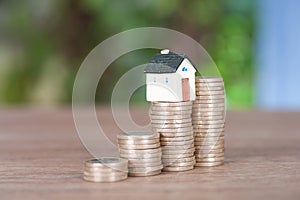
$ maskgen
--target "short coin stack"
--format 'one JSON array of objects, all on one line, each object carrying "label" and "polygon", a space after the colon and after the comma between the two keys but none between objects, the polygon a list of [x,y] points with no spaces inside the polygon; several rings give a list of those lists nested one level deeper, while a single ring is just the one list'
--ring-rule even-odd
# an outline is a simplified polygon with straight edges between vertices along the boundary
[{"label": "short coin stack", "polygon": [[161,156],[162,152],[160,147],[159,134],[155,133],[143,133],[134,132],[130,133],[120,133],[118,136],[118,145],[119,149],[120,157],[128,159],[129,163],[128,166],[129,176],[150,176],[160,174],[163,167],[162,165]]},{"label": "short coin stack", "polygon": [[194,146],[193,129],[191,117],[192,109],[192,102],[152,102],[150,116],[152,128],[153,132],[159,133],[162,152],[162,161],[164,166],[163,171],[183,171],[190,170],[194,168],[195,160],[194,153],[195,149]]},{"label": "short coin stack", "polygon": [[225,110],[225,100],[224,83],[222,77],[196,77],[196,99],[193,103],[193,112],[192,117],[194,129],[195,150],[196,163],[195,166],[215,166],[223,164],[224,160],[224,142]]},{"label": "short coin stack", "polygon": [[115,182],[127,179],[128,175],[128,160],[115,157],[102,157],[104,158],[93,159],[86,161],[84,167],[84,174],[83,178],[88,181],[95,182]]}]

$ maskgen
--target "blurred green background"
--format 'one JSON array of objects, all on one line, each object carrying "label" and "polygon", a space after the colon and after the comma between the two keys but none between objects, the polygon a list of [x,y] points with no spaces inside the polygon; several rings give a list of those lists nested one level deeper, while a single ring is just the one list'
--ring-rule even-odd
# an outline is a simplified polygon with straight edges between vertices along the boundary
[{"label": "blurred green background", "polygon": [[[247,108],[252,107],[253,101],[252,89],[253,81],[253,50],[254,8],[253,1],[249,0],[236,1],[232,0],[134,0],[130,1],[124,0],[44,0],[40,1],[34,0],[21,1],[17,0],[0,1],[0,105],[9,105],[29,104],[38,105],[69,104],[71,100],[73,82],[80,64],[89,52],[102,41],[111,36],[127,29],[149,26],[163,27],[173,29],[189,35],[203,45],[216,63],[225,81],[227,96],[227,103],[230,108]],[[130,68],[119,67],[124,64],[129,66],[146,63],[156,51],[150,50],[132,53],[137,59],[133,63],[128,54],[116,61],[105,73],[100,81],[109,86],[97,93],[97,102],[109,102],[111,92],[114,85],[110,83],[115,81]]]}]

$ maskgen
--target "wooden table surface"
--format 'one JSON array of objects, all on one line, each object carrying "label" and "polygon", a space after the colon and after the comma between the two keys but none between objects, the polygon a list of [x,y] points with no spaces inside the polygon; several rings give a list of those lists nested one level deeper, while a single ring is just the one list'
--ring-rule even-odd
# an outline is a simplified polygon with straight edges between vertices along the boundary
[{"label": "wooden table surface", "polygon": [[[91,157],[82,145],[76,132],[72,117],[71,108],[7,108],[0,111],[0,199],[27,199],[31,200],[52,199],[72,200],[81,199],[213,199],[300,199],[300,113],[293,112],[266,112],[258,111],[228,112],[226,122],[226,160],[225,165],[217,167],[207,167],[197,168],[191,171],[176,173],[163,173],[157,176],[149,177],[131,177],[122,182],[112,183],[93,183],[85,182],[82,178],[83,161]],[[104,121],[106,126],[111,130],[111,134],[115,134],[118,130],[115,126],[108,108],[99,107],[97,111],[101,111],[100,121]],[[135,119],[148,119],[142,111],[136,109],[132,112]]]}]

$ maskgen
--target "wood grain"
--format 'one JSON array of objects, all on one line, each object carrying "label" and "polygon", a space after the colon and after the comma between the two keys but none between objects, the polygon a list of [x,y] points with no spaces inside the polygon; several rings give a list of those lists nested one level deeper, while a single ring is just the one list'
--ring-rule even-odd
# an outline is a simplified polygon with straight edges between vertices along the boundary
[{"label": "wood grain", "polygon": [[[229,112],[227,116],[225,137],[226,143],[225,165],[211,168],[205,167],[186,172],[176,173],[163,173],[159,176],[130,178],[125,181],[116,183],[90,183],[83,181],[82,176],[83,161],[91,157],[82,145],[76,132],[72,117],[71,109],[67,108],[22,108],[10,109],[1,109],[0,116],[0,199],[28,199],[32,200],[39,199],[73,199],[160,199],[278,199],[299,199],[300,195],[300,120],[300,113],[248,111],[242,112]],[[105,107],[99,107],[99,118],[111,135],[109,137],[114,140],[119,130],[114,123],[109,109]],[[131,115],[140,123],[147,123],[148,118],[144,110],[134,109]]]}]

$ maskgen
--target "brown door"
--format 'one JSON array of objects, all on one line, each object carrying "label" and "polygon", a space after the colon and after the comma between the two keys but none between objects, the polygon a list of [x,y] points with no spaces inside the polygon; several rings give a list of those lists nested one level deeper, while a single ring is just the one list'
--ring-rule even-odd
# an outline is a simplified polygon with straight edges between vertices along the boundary
[{"label": "brown door", "polygon": [[189,101],[190,99],[190,91],[189,82],[189,78],[183,78],[182,81],[182,93],[183,101]]}]

